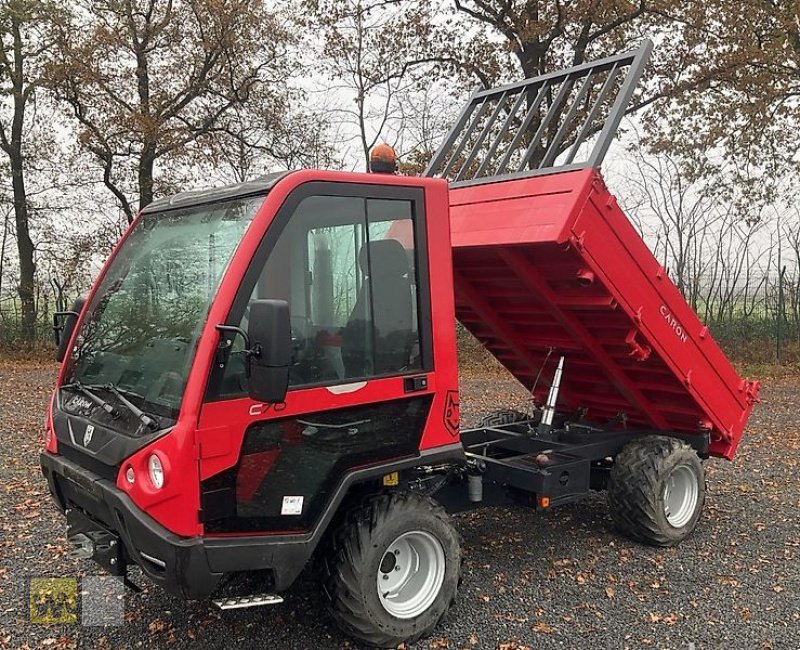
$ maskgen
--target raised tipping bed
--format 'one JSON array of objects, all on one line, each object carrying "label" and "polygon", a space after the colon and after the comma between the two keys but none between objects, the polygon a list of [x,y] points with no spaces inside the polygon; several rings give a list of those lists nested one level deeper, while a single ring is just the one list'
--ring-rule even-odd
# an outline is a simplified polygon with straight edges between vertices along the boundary
[{"label": "raised tipping bed", "polygon": [[759,383],[741,378],[637,233],[594,168],[451,188],[451,222],[457,319],[543,404],[560,355],[566,359],[557,409],[564,414],[585,410],[585,420],[608,428],[688,433],[710,432],[710,454],[732,459],[758,394]]}]

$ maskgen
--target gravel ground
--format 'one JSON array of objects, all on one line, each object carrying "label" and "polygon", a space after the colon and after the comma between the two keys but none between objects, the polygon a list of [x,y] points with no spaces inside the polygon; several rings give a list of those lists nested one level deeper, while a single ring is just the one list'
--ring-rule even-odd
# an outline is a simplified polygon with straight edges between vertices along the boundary
[{"label": "gravel ground", "polygon": [[[800,427],[796,424],[798,378],[767,381],[760,404],[735,463],[710,460],[706,512],[694,535],[677,549],[659,550],[637,545],[615,535],[601,495],[542,515],[522,508],[487,509],[454,518],[466,544],[466,574],[460,599],[434,638],[416,645],[414,649],[429,648],[518,650],[526,648],[800,649],[800,485],[797,478],[800,461]],[[52,505],[37,466],[43,415],[55,372],[54,364],[0,363],[0,648],[283,648],[300,649],[353,648],[325,616],[322,595],[308,573],[286,594],[286,603],[277,607],[221,613],[199,603],[186,604],[151,586],[139,595],[125,595],[125,624],[116,627],[46,626],[29,624],[28,599],[29,580],[43,576],[90,576],[98,573],[92,564],[67,558],[63,519]],[[462,382],[462,408],[466,424],[486,410],[522,399],[514,383],[499,375],[469,373]]]}]

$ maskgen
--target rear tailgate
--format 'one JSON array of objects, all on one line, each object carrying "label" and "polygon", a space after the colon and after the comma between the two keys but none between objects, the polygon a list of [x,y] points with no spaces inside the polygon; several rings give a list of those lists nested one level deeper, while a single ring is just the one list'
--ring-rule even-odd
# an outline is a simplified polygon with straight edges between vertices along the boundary
[{"label": "rear tailgate", "polygon": [[587,169],[537,177],[476,185],[451,190],[451,221],[457,317],[528,389],[541,377],[534,392],[543,401],[559,356],[566,356],[560,410],[586,409],[586,418],[601,424],[614,420],[618,426],[668,432],[696,433],[711,430],[711,454],[732,459],[758,394],[758,384],[741,378],[641,239],[595,170]]}]

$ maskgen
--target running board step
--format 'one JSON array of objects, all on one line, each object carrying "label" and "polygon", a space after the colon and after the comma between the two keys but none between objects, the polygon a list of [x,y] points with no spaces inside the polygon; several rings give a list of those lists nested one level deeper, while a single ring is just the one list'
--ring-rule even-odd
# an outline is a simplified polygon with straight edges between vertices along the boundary
[{"label": "running board step", "polygon": [[212,601],[219,609],[224,610],[238,609],[252,607],[268,605],[275,605],[283,603],[284,599],[281,596],[273,594],[255,594],[248,596],[217,599]]}]

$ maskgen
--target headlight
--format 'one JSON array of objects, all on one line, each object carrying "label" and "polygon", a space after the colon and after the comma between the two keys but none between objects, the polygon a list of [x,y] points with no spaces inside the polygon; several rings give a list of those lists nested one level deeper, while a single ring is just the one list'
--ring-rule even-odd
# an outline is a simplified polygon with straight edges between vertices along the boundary
[{"label": "headlight", "polygon": [[149,457],[148,464],[149,476],[152,483],[155,488],[160,489],[163,487],[165,478],[163,467],[161,461],[157,455],[153,454]]}]

